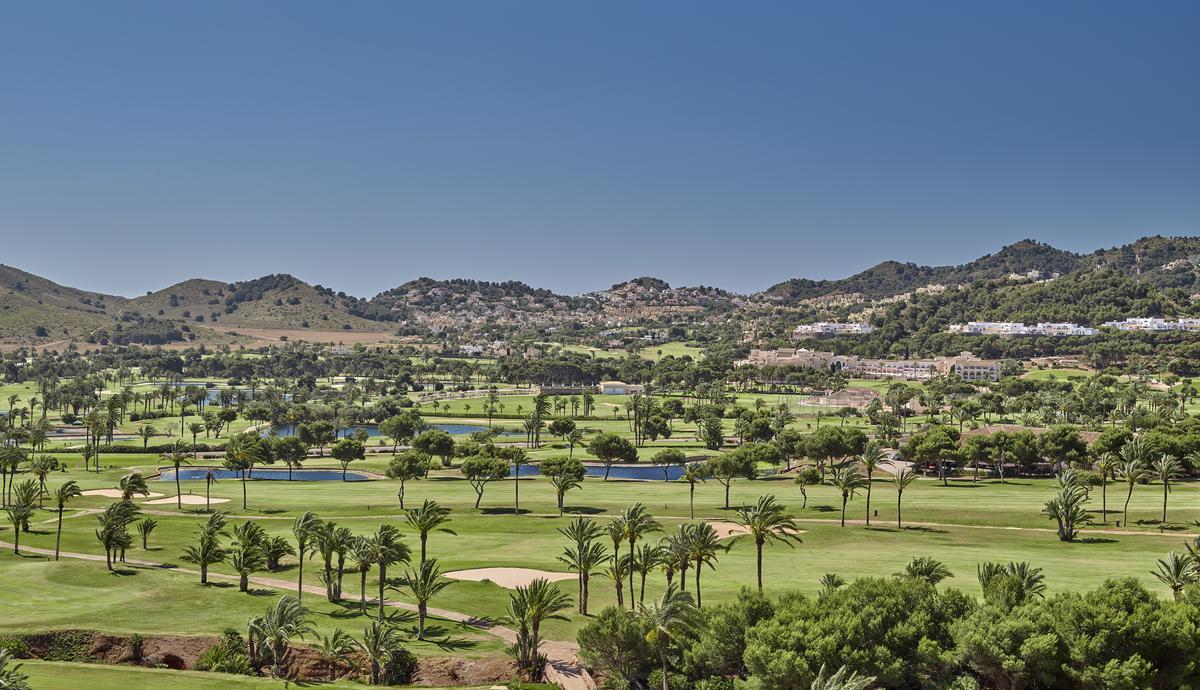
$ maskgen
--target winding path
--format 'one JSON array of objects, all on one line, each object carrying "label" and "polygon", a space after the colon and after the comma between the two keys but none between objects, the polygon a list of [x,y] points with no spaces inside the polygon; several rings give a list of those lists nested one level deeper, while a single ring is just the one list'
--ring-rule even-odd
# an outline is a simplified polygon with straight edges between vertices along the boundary
[{"label": "winding path", "polygon": [[[540,647],[548,660],[545,670],[547,679],[560,685],[566,690],[596,690],[597,685],[578,659],[578,646],[573,642],[545,640]],[[489,620],[450,610],[431,607],[427,610],[430,616],[461,623],[491,634],[510,644],[516,642],[516,632],[509,628],[494,624]],[[164,563],[140,559],[127,559],[123,564],[198,576],[200,571]],[[276,578],[253,576],[248,581],[262,587],[291,591],[296,589],[296,583]],[[61,551],[60,557],[87,561],[104,562],[104,555]],[[53,550],[36,547],[23,546],[21,552],[49,556],[55,555]],[[416,605],[397,601],[384,602],[387,607],[416,612]],[[210,572],[209,578],[235,582],[239,580],[239,576]],[[312,585],[305,585],[302,592],[322,596],[326,593],[323,588]],[[0,548],[13,548],[13,544],[0,540]],[[377,597],[367,601],[377,605]]]}]

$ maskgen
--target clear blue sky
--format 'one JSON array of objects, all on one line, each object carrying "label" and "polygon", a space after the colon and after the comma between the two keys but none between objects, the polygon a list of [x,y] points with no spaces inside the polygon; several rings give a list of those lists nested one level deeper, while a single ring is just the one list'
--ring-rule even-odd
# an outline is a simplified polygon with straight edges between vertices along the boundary
[{"label": "clear blue sky", "polygon": [[516,280],[577,293],[643,274],[751,292],[790,277],[840,277],[887,258],[956,264],[1028,236],[1076,251],[1124,243],[1146,234],[1200,235],[1200,2],[779,2],[212,2],[87,2],[0,4],[0,260],[82,288],[134,295],[192,276],[234,280],[280,271],[365,297],[419,275]]}]

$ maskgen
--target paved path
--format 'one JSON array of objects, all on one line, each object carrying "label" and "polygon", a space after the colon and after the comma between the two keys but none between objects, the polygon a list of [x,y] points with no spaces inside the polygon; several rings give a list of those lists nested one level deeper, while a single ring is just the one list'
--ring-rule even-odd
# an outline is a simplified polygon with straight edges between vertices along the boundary
[{"label": "paved path", "polygon": [[[578,646],[574,642],[545,640],[540,648],[548,660],[545,672],[548,680],[559,684],[566,690],[595,690],[597,685],[578,660]],[[489,620],[450,610],[431,607],[427,610],[430,616],[461,623],[491,634],[511,644],[516,642],[516,632],[509,628],[494,624]],[[122,564],[199,576],[201,571],[148,560],[129,558]],[[288,591],[296,590],[297,584],[286,580],[268,577],[252,576],[248,581],[259,586]],[[104,563],[104,555],[61,551],[59,557]],[[416,612],[416,605],[398,601],[389,601],[384,604],[392,608]],[[22,553],[26,553],[53,556],[53,550],[34,547],[22,546]],[[235,582],[239,580],[239,576],[210,572],[209,578]],[[313,585],[305,585],[302,592],[322,596],[326,595],[324,588]],[[0,548],[12,548],[13,544],[0,541]],[[367,601],[376,606],[379,599],[373,598]]]}]

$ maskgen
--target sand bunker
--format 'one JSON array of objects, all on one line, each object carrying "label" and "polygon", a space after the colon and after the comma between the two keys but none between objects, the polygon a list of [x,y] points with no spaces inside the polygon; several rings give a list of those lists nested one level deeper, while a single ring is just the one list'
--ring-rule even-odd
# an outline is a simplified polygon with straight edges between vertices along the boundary
[{"label": "sand bunker", "polygon": [[[119,489],[94,489],[81,492],[83,496],[99,496],[109,498],[121,498],[123,494]],[[150,492],[147,498],[163,497],[164,493]],[[134,495],[135,500],[142,497],[139,495]]]},{"label": "sand bunker", "polygon": [[494,567],[455,571],[444,573],[446,577],[459,580],[476,581],[488,580],[502,587],[511,588],[528,585],[534,580],[541,578],[553,581],[572,579],[576,578],[576,574],[514,567]]},{"label": "sand bunker", "polygon": [[[183,505],[206,505],[206,499],[202,496],[190,495],[184,495],[180,498]],[[143,503],[154,505],[177,504],[176,497],[169,497],[146,501]],[[212,498],[208,503],[216,504],[229,502],[230,499],[222,498]]]},{"label": "sand bunker", "polygon": [[[710,521],[708,523],[715,531],[719,539],[724,539],[750,533],[747,528],[734,522]],[[795,530],[792,534],[802,534],[806,530]]]}]

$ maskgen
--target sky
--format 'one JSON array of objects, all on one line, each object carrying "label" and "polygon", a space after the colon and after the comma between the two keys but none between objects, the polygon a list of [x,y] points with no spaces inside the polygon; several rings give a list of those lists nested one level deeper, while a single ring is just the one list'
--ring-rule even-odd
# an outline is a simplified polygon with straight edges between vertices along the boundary
[{"label": "sky", "polygon": [[134,296],[193,276],[236,281],[278,271],[365,297],[419,276],[517,280],[563,292],[586,292],[641,275],[750,292],[792,277],[837,278],[890,258],[932,264],[962,263],[1026,237],[1078,251],[1123,244],[1147,234],[1200,235],[1200,2],[1057,1],[647,2],[438,1],[64,2],[0,3],[0,261],[75,287]]}]

